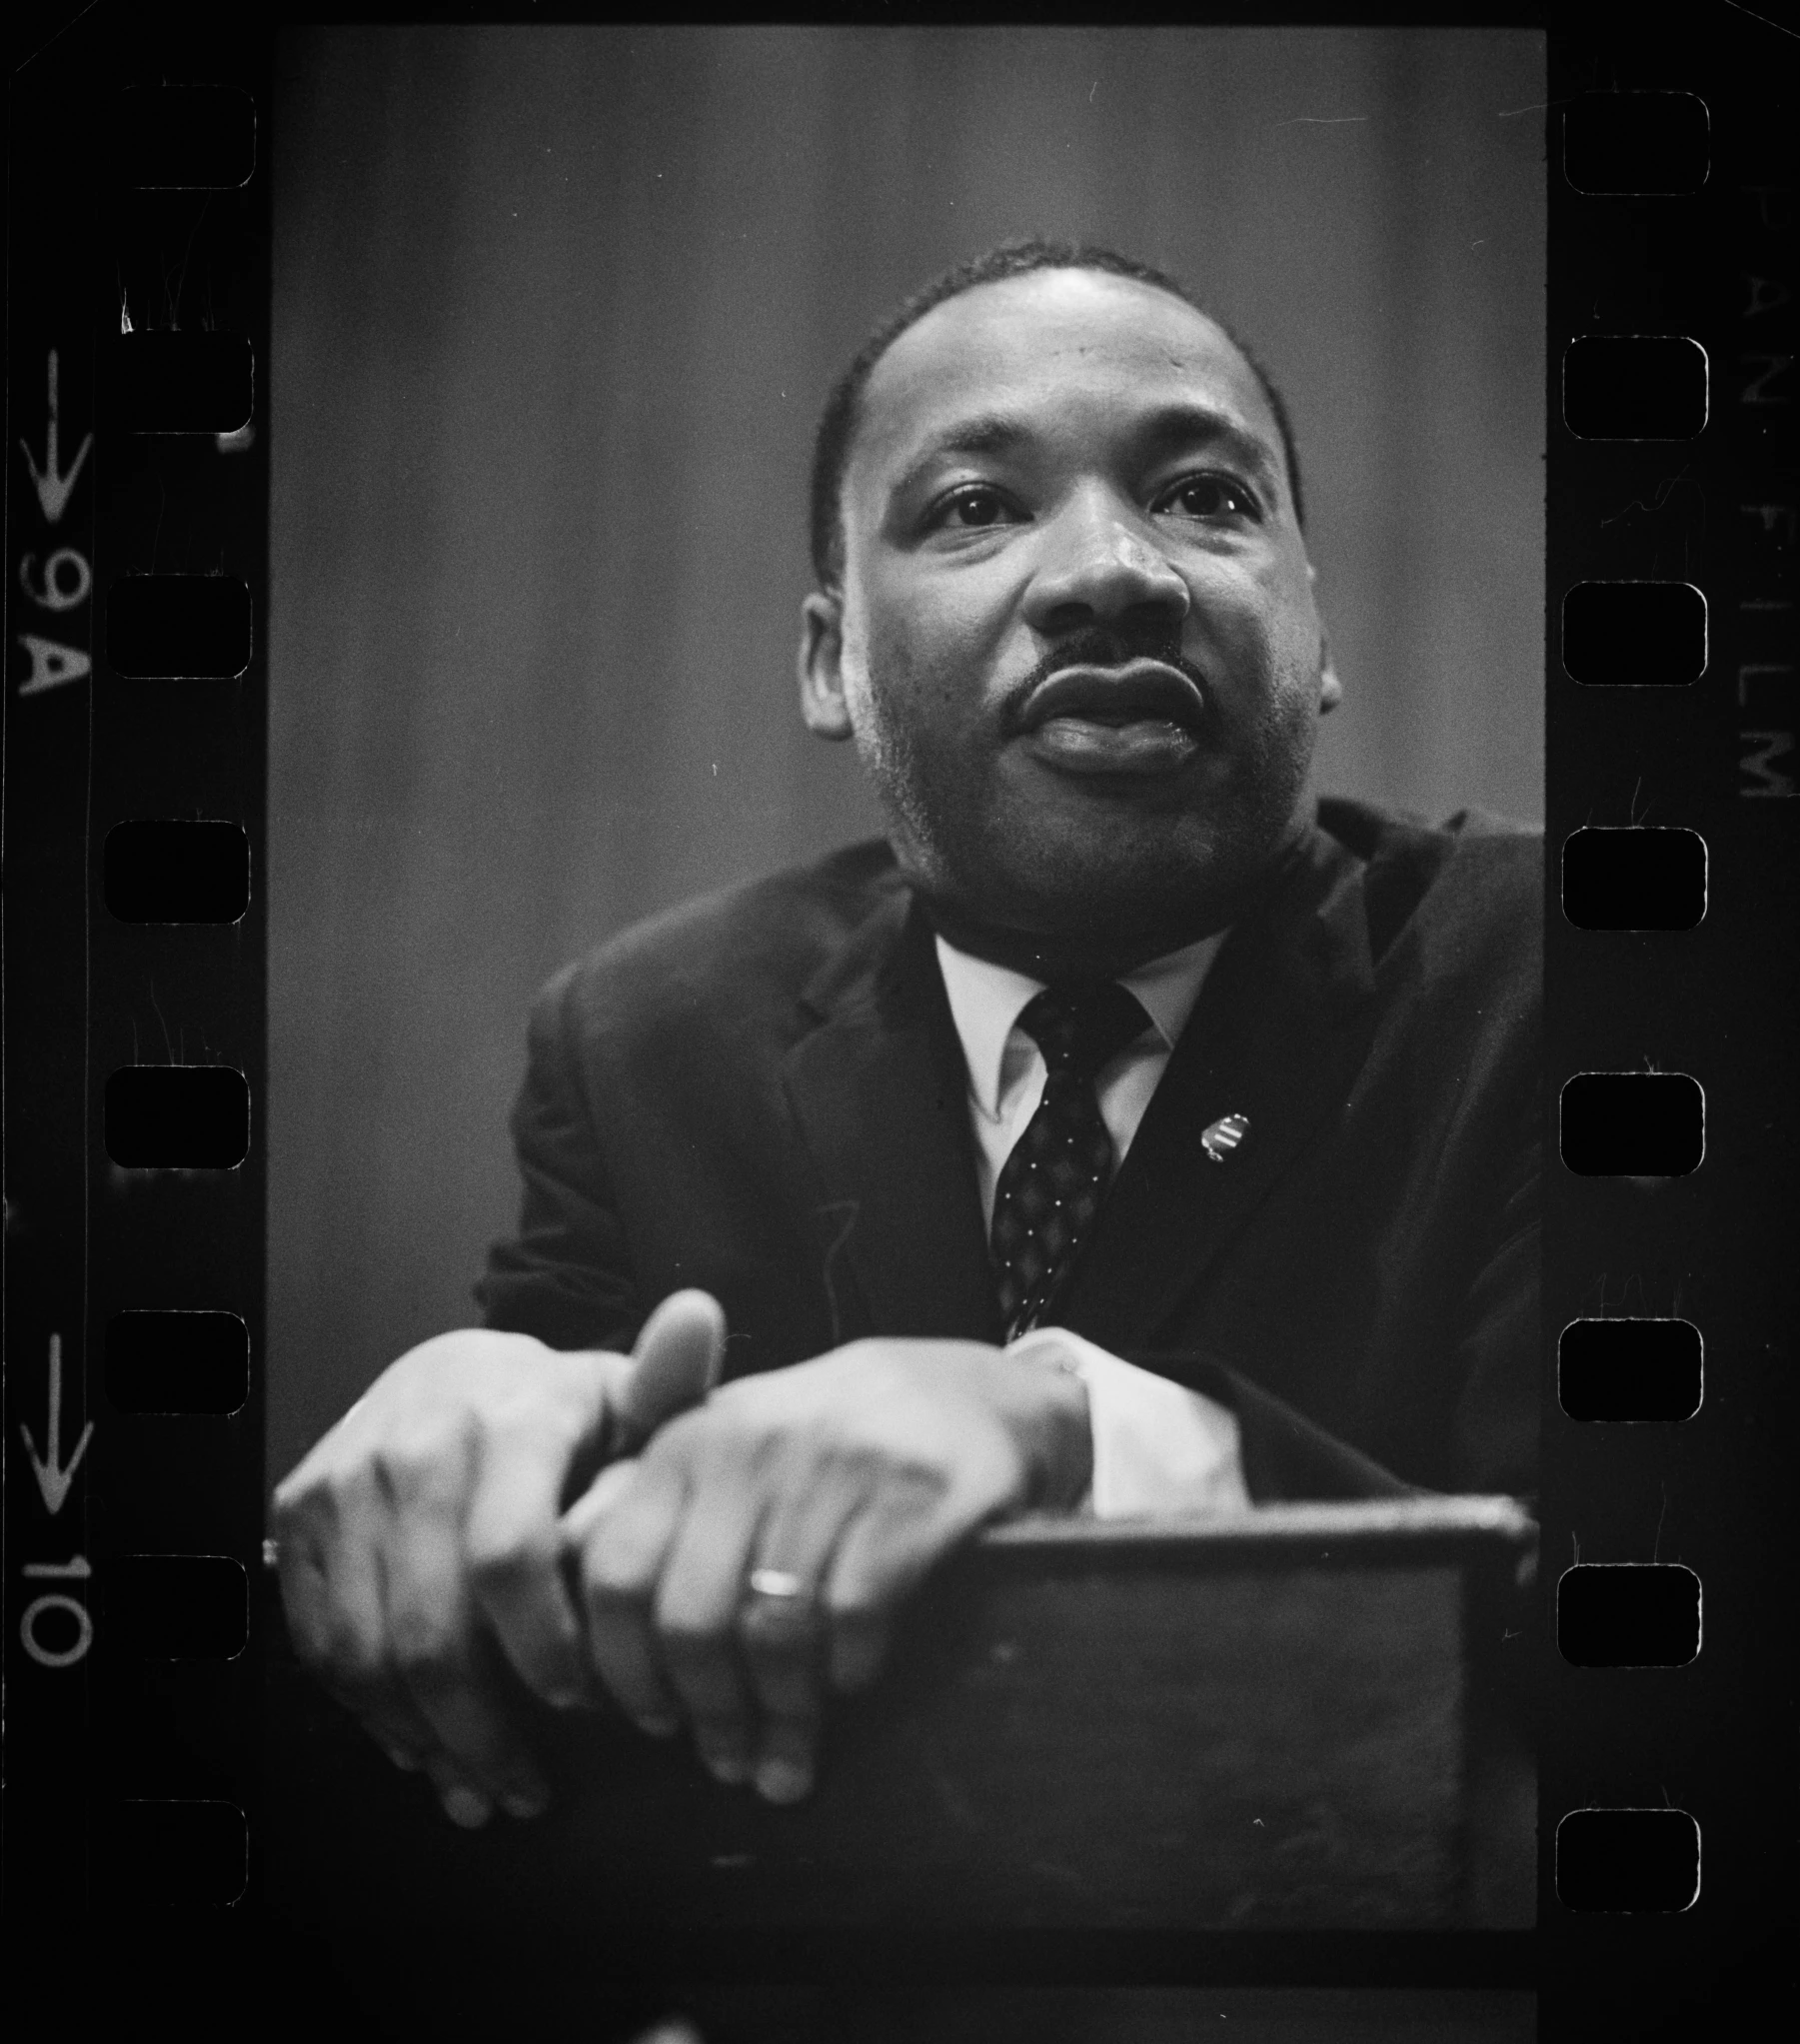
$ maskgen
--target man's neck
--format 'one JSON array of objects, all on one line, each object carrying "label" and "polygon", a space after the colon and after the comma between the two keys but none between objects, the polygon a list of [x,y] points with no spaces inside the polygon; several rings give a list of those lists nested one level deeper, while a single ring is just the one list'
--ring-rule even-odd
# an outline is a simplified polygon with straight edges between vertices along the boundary
[{"label": "man's neck", "polygon": [[1290,862],[1304,835],[1303,827],[1292,829],[1248,889],[1238,891],[1226,907],[1202,898],[1187,915],[1171,915],[1149,925],[1129,925],[1123,917],[1101,927],[1072,932],[1046,932],[1001,924],[915,885],[917,897],[932,930],[954,949],[1046,984],[1066,979],[1121,979],[1147,965],[1238,924],[1253,914]]},{"label": "man's neck", "polygon": [[922,905],[933,930],[955,949],[1045,984],[1070,979],[1121,979],[1145,965],[1206,937],[1225,926],[1216,919],[1187,928],[1086,941],[1004,929],[961,915],[945,905],[925,900]]}]

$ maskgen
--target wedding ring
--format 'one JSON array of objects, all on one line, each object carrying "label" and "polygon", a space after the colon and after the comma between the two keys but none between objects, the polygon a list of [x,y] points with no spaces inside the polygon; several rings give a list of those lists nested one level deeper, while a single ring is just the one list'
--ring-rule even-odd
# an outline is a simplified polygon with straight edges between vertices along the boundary
[{"label": "wedding ring", "polygon": [[800,1577],[788,1571],[761,1566],[751,1572],[748,1581],[749,1591],[758,1596],[780,1600],[796,1600],[804,1598],[807,1594],[805,1585]]},{"label": "wedding ring", "polygon": [[812,1650],[821,1634],[821,1613],[818,1599],[801,1576],[783,1569],[762,1567],[751,1570],[747,1580],[747,1594],[738,1617],[739,1636],[753,1663],[759,1654],[792,1655],[796,1650]]}]

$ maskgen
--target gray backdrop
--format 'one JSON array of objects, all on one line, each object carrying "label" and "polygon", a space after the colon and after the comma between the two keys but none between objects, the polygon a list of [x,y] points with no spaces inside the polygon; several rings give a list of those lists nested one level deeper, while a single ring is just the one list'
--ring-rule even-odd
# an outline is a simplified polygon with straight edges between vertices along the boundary
[{"label": "gray backdrop", "polygon": [[284,41],[275,124],[269,1213],[270,1475],[279,1475],[394,1354],[472,1316],[467,1287],[516,1198],[504,1116],[520,1075],[528,998],[553,968],[644,914],[878,828],[848,749],[821,747],[800,729],[793,682],[811,430],[829,381],[880,311],[939,267],[1020,232],[1105,239],[1181,275],[1257,348],[1292,402],[1325,617],[1348,700],[1323,729],[1320,784],[1441,815],[1470,802],[1533,821],[1542,813],[1543,39],[1521,31],[633,29],[317,30]]}]

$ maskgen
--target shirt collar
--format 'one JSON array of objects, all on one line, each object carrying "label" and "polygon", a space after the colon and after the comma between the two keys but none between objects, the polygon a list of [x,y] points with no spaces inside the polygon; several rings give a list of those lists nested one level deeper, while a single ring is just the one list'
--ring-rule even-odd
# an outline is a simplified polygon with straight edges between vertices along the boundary
[{"label": "shirt collar", "polygon": [[[958,950],[937,935],[935,946],[948,1002],[969,1072],[971,1093],[982,1112],[991,1119],[998,1111],[1003,1060],[1008,1038],[1021,1012],[1045,983]],[[1143,965],[1119,981],[1142,1005],[1165,1052],[1172,1050],[1192,1011],[1207,972],[1227,932],[1221,931]]]}]

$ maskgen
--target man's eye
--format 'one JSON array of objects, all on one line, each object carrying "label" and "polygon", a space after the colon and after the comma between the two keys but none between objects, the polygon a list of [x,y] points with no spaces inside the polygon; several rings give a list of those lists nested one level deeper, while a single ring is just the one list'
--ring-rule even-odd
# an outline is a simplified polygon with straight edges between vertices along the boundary
[{"label": "man's eye", "polygon": [[1006,522],[1009,516],[1009,507],[997,491],[984,487],[970,487],[957,492],[940,506],[936,516],[937,524],[953,529],[982,529]]},{"label": "man's eye", "polygon": [[1154,506],[1154,510],[1172,512],[1180,516],[1207,520],[1227,516],[1258,517],[1260,508],[1248,490],[1227,477],[1210,474],[1186,478],[1164,493]]}]

